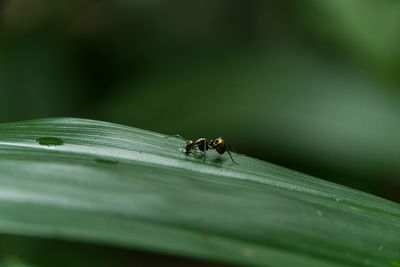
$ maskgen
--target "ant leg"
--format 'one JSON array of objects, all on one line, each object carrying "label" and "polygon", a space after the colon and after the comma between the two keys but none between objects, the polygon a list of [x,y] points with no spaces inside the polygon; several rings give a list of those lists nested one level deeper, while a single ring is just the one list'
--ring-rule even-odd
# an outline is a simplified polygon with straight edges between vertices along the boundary
[{"label": "ant leg", "polygon": [[231,154],[227,149],[226,151],[229,155],[233,163],[237,165],[241,165],[239,163],[235,162]]},{"label": "ant leg", "polygon": [[205,141],[203,147],[204,151],[203,149],[204,154],[203,161],[204,163],[206,159],[206,157],[207,143],[206,145],[207,141]]}]

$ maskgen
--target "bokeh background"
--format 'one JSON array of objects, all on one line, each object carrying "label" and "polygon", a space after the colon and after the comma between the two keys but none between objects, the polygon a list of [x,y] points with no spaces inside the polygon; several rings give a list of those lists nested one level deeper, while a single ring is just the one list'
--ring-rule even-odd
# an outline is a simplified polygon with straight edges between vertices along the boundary
[{"label": "bokeh background", "polygon": [[82,0],[62,1],[40,0],[3,0],[0,9],[0,123],[46,117],[67,116],[103,120],[170,134],[178,133],[188,138],[224,136],[239,152],[400,202],[400,75],[400,1],[337,0],[333,1],[258,1],[206,0],[200,1],[122,0],[106,1]]},{"label": "bokeh background", "polygon": [[[178,133],[188,138],[224,136],[239,152],[377,195],[400,203],[400,15],[400,1],[335,0],[331,1],[306,0],[302,1],[210,0],[195,1],[127,0],[78,0],[64,1],[42,0],[2,0],[0,4],[0,123],[47,117],[76,117],[103,120],[170,134]],[[205,266],[202,262],[78,243],[0,235],[0,259],[3,266],[54,266],[54,261],[60,266],[118,266],[129,266],[130,262],[147,266],[167,263],[176,266]]]}]

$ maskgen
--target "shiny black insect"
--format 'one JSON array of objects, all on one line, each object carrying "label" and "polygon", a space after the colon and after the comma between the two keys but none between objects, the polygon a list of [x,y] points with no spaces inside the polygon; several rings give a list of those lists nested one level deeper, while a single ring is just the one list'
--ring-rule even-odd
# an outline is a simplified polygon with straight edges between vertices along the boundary
[{"label": "shiny black insect", "polygon": [[[203,152],[204,154],[203,160],[205,160],[206,156],[206,151],[210,149],[215,149],[218,153],[222,155],[226,152],[228,153],[233,163],[239,165],[237,162],[235,162],[229,150],[228,149],[228,143],[221,137],[208,141],[206,138],[202,137],[195,140],[187,140],[182,137],[182,136],[175,134],[177,135],[173,135],[173,136],[178,137],[186,141],[185,152],[187,154],[193,153],[197,151],[197,149]],[[167,137],[171,137],[172,136],[167,136]]]},{"label": "shiny black insect", "polygon": [[[229,155],[233,163],[240,165],[236,162],[235,162],[231,154],[227,148],[228,144],[222,137],[220,137],[213,140],[211,140],[209,146],[210,149],[215,149],[218,153],[222,155],[223,153],[227,152]],[[231,147],[233,148],[232,145]]]},{"label": "shiny black insect", "polygon": [[202,137],[203,138],[199,138],[196,140],[187,140],[185,150],[186,148],[186,153],[188,154],[197,148],[201,151],[203,152],[207,151],[210,148],[208,140]]}]

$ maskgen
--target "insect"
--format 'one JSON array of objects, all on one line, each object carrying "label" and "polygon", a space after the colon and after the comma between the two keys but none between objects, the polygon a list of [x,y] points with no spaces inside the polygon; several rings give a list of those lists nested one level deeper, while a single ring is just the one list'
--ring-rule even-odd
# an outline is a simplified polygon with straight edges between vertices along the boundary
[{"label": "insect", "polygon": [[186,143],[186,148],[185,146],[186,152],[184,153],[190,154],[190,152],[191,152],[197,148],[204,153],[210,148],[208,140],[206,138],[202,137],[203,138],[199,138],[196,140],[187,140]]},{"label": "insect", "polygon": [[[186,141],[185,151],[186,155],[196,151],[196,148],[204,153],[203,161],[205,161],[206,155],[206,151],[210,149],[215,149],[218,153],[222,155],[226,152],[228,153],[231,159],[234,164],[239,165],[233,158],[227,147],[228,147],[228,143],[221,137],[208,141],[206,138],[202,137],[195,140],[188,140],[177,134],[176,135],[172,135],[172,136],[177,137],[178,137]],[[171,137],[171,136],[167,136],[166,138]]]},{"label": "insect", "polygon": [[210,147],[209,145],[209,141],[206,138],[202,137],[195,140],[188,140],[184,138],[180,135],[178,134],[174,134],[176,135],[166,136],[165,138],[173,137],[177,137],[182,139],[186,141],[185,149],[185,153],[188,154],[192,153],[192,152],[196,151],[197,148],[201,151],[205,153]]},{"label": "insect", "polygon": [[[233,163],[240,165],[236,162],[235,162],[231,154],[227,148],[228,144],[222,137],[220,137],[213,140],[211,140],[209,146],[210,149],[215,149],[218,153],[222,155],[223,153],[227,152],[229,155]],[[231,147],[233,148],[232,145]]]}]

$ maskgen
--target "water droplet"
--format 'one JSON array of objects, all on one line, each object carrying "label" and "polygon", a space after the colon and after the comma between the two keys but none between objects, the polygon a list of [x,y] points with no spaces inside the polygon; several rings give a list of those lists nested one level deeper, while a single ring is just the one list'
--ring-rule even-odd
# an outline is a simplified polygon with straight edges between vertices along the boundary
[{"label": "water droplet", "polygon": [[316,212],[318,216],[322,216],[322,211],[318,210]]},{"label": "water droplet", "polygon": [[119,161],[114,159],[108,158],[109,159],[105,158],[95,158],[94,160],[99,163],[108,164],[117,164],[118,162]]},{"label": "water droplet", "polygon": [[336,202],[339,202],[340,200],[340,198],[335,198]]},{"label": "water droplet", "polygon": [[54,137],[41,137],[37,139],[36,138],[36,142],[40,144],[40,145],[49,146],[56,146],[63,145],[63,143],[64,143],[62,139]]}]

